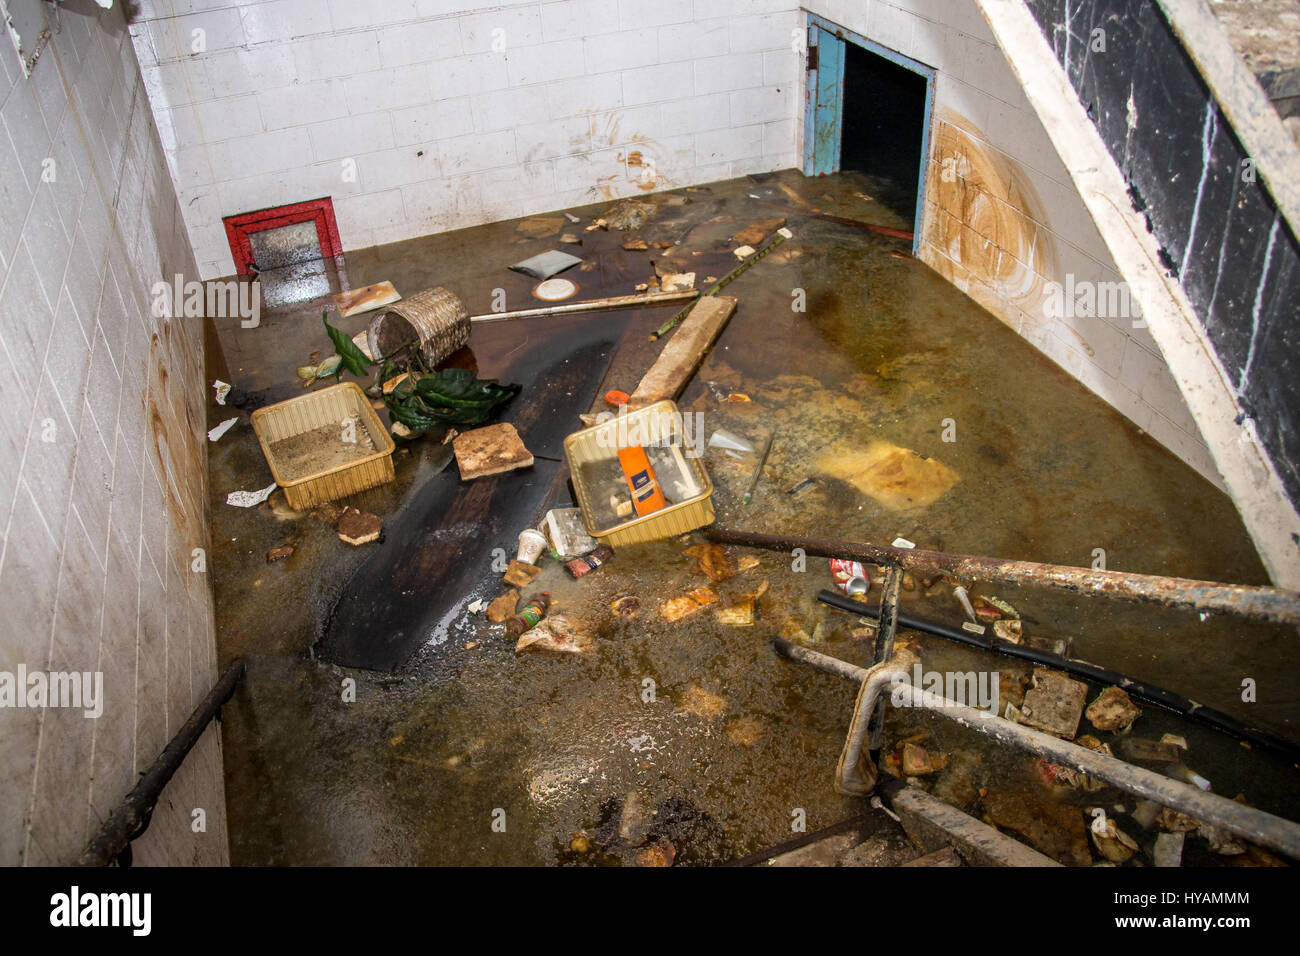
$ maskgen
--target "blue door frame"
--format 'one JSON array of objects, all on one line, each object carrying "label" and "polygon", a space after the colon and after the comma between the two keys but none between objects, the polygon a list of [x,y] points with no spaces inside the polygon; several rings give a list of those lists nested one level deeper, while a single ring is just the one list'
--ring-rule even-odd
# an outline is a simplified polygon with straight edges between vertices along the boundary
[{"label": "blue door frame", "polygon": [[924,77],[926,88],[914,226],[913,254],[919,250],[930,138],[936,69],[810,13],[808,17],[808,40],[809,56],[816,55],[816,68],[808,70],[805,104],[803,172],[810,176],[839,172],[843,117],[843,99],[845,56],[844,43],[852,43]]}]

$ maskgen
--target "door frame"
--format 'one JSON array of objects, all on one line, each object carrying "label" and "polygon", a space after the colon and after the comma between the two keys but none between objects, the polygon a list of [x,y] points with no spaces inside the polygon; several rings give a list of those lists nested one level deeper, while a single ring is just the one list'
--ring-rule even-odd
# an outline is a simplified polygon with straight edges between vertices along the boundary
[{"label": "door frame", "polygon": [[[925,78],[926,86],[913,234],[913,255],[919,251],[930,153],[931,129],[937,69],[812,13],[807,13],[808,68],[806,73],[804,130],[803,173],[808,176],[838,172],[840,167],[840,144],[843,121],[844,58],[842,47],[836,51],[838,55],[824,57],[812,51],[819,48],[823,36],[827,35],[837,43],[851,43]],[[818,158],[816,127],[819,89],[823,78],[835,82],[836,102],[829,108],[833,125],[834,156]]]}]

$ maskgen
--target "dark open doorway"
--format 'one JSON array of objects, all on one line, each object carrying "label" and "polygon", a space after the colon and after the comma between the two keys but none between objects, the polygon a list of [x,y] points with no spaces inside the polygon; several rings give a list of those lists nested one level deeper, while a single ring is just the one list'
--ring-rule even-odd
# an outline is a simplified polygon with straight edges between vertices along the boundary
[{"label": "dark open doorway", "polygon": [[848,42],[845,49],[840,169],[868,174],[875,183],[875,199],[896,213],[911,219],[916,208],[927,91],[926,78],[875,53]]},{"label": "dark open doorway", "polygon": [[919,241],[925,185],[924,169],[929,153],[929,131],[934,92],[935,69],[886,46],[830,22],[814,14],[809,14],[806,109],[804,123],[804,174],[817,176],[849,170],[868,180],[871,197],[891,213],[913,220],[913,252]]}]

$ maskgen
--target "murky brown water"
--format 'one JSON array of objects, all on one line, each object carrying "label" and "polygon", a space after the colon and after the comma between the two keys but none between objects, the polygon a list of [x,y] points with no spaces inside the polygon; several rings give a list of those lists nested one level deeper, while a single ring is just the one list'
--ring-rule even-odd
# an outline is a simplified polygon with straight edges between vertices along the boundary
[{"label": "murky brown water", "polygon": [[[755,627],[725,627],[707,609],[674,624],[660,618],[661,601],[707,583],[674,541],[621,549],[613,561],[576,583],[550,560],[535,585],[598,640],[590,656],[517,655],[499,627],[462,615],[397,676],[314,664],[308,653],[338,592],[366,554],[341,544],[326,521],[227,507],[228,490],[264,487],[269,477],[246,420],[211,449],[219,640],[223,658],[246,655],[250,672],[223,724],[232,851],[236,863],[628,863],[637,851],[612,837],[627,798],[659,810],[650,837],[672,840],[681,863],[721,862],[791,838],[791,816],[802,809],[810,832],[853,815],[861,803],[834,794],[831,783],[855,688],[777,658],[768,643],[775,632],[797,633],[824,652],[863,664],[870,649],[853,635],[857,620],[814,602],[830,577],[821,558],[796,574],[787,556],[759,552],[760,566],[716,586],[722,606],[769,581]],[[1252,583],[1267,579],[1229,500],[982,309],[916,261],[889,255],[906,245],[831,222],[791,219],[796,237],[730,285],[741,307],[680,402],[703,415],[706,434],[723,427],[759,445],[770,430],[776,434],[754,501],[741,505],[755,462],[709,453],[720,526],[886,543],[900,534],[923,547],[1088,566],[1100,547],[1110,568]],[[1083,601],[1037,592],[979,588],[1013,602],[1034,635],[1074,637],[1073,654],[1178,691],[1255,724],[1290,736],[1300,713],[1288,680],[1296,634],[1285,629]],[[777,215],[761,201],[790,205],[784,182],[828,212],[906,226],[853,195],[871,184],[854,175],[812,181],[784,174],[766,182],[743,180],[667,199],[643,234],[686,240],[664,258],[706,280],[731,268],[724,238],[750,220]],[[508,222],[348,255],[352,286],[391,278],[400,291],[446,284],[475,308],[499,285],[525,300],[529,283],[503,267],[552,245],[553,240],[520,240]],[[255,333],[222,329],[225,356],[251,407],[301,393],[292,370],[317,349],[329,352],[315,303],[276,306]],[[1296,775],[1271,758],[1147,706],[1134,732],[1152,739],[1169,730],[1188,738],[1191,764],[1228,796],[1241,792],[1263,808],[1294,815]],[[914,450],[956,471],[957,483],[928,507],[897,511],[816,469],[818,459],[877,440]],[[942,720],[906,712],[889,720],[894,738],[929,729],[939,747],[962,757],[937,780],[1005,789],[1038,787],[1027,760],[987,748]],[[646,252],[622,252],[617,234],[597,233],[578,251],[597,267],[566,273],[585,287],[579,296],[626,293],[648,273]],[[448,449],[425,440],[397,458],[398,482],[347,502],[400,521],[403,505],[447,463]],[[482,375],[496,376],[519,349],[545,349],[548,319],[477,328],[472,343]],[[1007,664],[921,637],[927,669],[998,668]],[[905,611],[954,623],[961,615],[945,588],[905,594]],[[605,385],[629,391],[657,345],[623,348]],[[682,706],[701,690],[726,702],[721,715],[703,716]],[[623,594],[642,598],[637,619],[617,617],[609,604]],[[1106,791],[1065,796],[1081,805],[1134,803]],[[579,831],[608,848],[583,855],[567,849]],[[295,555],[268,566],[264,552],[292,539]],[[1258,703],[1243,704],[1239,687],[1246,676],[1258,681]],[[673,312],[663,309],[632,319],[648,332]],[[474,596],[495,597],[497,579],[487,571]],[[809,476],[820,481],[797,497],[785,491]],[[365,323],[357,317],[337,323],[351,334]],[[798,289],[807,311],[792,311]],[[957,440],[942,440],[950,418]]]}]

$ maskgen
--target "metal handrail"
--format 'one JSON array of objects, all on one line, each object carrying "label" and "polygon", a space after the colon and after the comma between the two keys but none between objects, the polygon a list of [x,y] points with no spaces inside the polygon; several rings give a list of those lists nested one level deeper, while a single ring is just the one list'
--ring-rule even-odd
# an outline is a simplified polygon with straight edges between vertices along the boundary
[{"label": "metal handrail", "polygon": [[863,795],[875,787],[875,765],[861,747],[866,733],[854,733],[854,728],[866,725],[875,709],[881,690],[888,685],[909,705],[929,710],[968,728],[1106,782],[1122,790],[1218,826],[1261,846],[1300,860],[1300,824],[1276,816],[1064,740],[912,686],[904,655],[896,655],[887,664],[865,669],[777,638],[774,642],[780,654],[862,684],[837,774],[837,790]]}]

